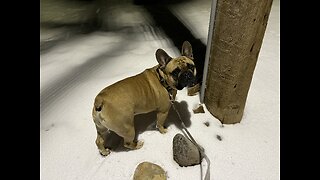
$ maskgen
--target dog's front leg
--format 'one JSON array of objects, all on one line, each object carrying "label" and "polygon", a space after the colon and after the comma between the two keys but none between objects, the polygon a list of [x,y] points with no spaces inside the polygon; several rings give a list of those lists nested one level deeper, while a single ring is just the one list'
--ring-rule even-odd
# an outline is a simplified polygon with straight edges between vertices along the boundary
[{"label": "dog's front leg", "polygon": [[167,132],[167,128],[164,127],[164,124],[169,112],[170,111],[165,111],[167,112],[158,112],[157,115],[157,128],[159,129],[160,133],[164,134],[165,133]]}]

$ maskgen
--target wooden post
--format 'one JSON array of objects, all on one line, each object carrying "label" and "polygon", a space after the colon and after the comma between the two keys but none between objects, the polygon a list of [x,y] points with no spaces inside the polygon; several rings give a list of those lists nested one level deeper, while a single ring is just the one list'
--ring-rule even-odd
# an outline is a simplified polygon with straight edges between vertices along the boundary
[{"label": "wooden post", "polygon": [[265,31],[272,3],[272,0],[235,0],[231,1],[221,0],[217,0],[215,14],[215,18],[209,23],[214,23],[212,34],[211,44],[208,44],[210,51],[207,74],[205,82],[204,97],[204,102],[209,112],[224,124],[228,124],[239,123],[242,118],[247,96],[258,57]]}]

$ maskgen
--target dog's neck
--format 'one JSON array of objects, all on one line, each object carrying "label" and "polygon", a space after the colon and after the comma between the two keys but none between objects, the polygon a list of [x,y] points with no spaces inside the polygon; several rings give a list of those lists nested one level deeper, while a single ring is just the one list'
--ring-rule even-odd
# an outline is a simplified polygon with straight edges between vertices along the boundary
[{"label": "dog's neck", "polygon": [[174,95],[175,97],[174,93],[174,89],[168,85],[168,84],[161,74],[160,71],[162,71],[159,66],[158,68],[157,66],[156,71],[158,75],[159,79],[159,80],[163,87],[165,87],[165,88],[167,91],[169,95],[170,101],[173,102],[175,98]]}]

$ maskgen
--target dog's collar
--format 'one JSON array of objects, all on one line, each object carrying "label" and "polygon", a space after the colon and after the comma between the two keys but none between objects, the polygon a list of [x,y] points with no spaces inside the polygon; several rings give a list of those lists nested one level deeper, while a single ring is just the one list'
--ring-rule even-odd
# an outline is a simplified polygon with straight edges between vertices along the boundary
[{"label": "dog's collar", "polygon": [[160,71],[160,67],[159,66],[156,70],[157,73],[159,78],[160,83],[164,86],[167,91],[169,95],[170,102],[172,103],[174,102],[174,98],[173,93],[174,89],[170,87],[163,77],[161,75],[159,71]]}]

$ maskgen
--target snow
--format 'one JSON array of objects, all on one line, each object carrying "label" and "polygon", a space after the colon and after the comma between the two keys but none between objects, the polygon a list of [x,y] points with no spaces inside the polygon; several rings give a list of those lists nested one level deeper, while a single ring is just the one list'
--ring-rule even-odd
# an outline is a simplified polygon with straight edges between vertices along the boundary
[{"label": "snow", "polygon": [[[143,161],[147,161],[160,165],[167,173],[168,179],[176,180],[183,179],[200,179],[201,172],[200,165],[189,167],[181,167],[173,160],[172,145],[173,137],[182,131],[173,123],[178,121],[174,111],[170,111],[168,119],[170,123],[167,134],[160,134],[152,125],[144,125],[146,130],[139,135],[139,139],[144,141],[144,145],[140,150],[128,151],[120,150],[112,153],[105,158],[100,155],[95,144],[96,132],[91,113],[94,98],[101,89],[121,79],[140,73],[145,69],[156,65],[155,52],[160,47],[173,57],[179,56],[179,52],[170,39],[153,26],[151,21],[146,12],[136,6],[127,4],[126,8],[134,12],[132,16],[124,12],[117,23],[117,30],[111,31],[97,31],[87,34],[79,34],[68,37],[64,28],[57,32],[43,31],[41,41],[64,36],[66,40],[60,41],[48,50],[40,54],[40,94],[41,98],[40,147],[40,157],[41,179],[49,180],[64,179],[68,180],[77,179],[101,179],[123,180],[132,179],[136,166]],[[188,97],[186,88],[178,92],[177,97],[180,107],[186,107],[190,114],[185,110],[181,112],[185,120],[191,119],[187,124],[188,129],[194,138],[204,149],[211,162],[210,173],[212,179],[218,180],[279,179],[280,171],[280,100],[279,71],[280,67],[279,46],[280,42],[279,17],[279,0],[274,0],[263,43],[255,70],[248,96],[243,118],[240,124],[228,125],[223,125],[204,108],[205,114],[194,114],[192,109],[199,104],[199,95]],[[211,1],[207,0],[189,1],[183,4],[172,5],[170,9],[192,32],[194,36],[206,44]],[[139,119],[154,118],[153,114],[139,117]],[[204,160],[202,174],[206,171],[207,164]],[[209,128],[203,123],[210,122]],[[221,136],[222,140],[218,140],[217,135]],[[145,17],[145,21],[139,17]]]}]

